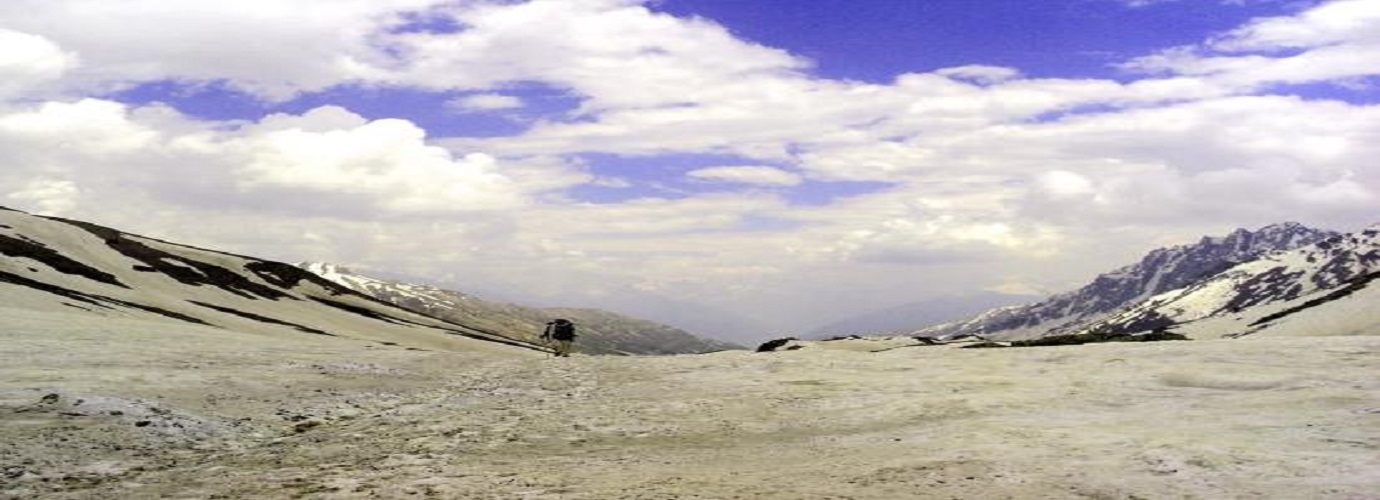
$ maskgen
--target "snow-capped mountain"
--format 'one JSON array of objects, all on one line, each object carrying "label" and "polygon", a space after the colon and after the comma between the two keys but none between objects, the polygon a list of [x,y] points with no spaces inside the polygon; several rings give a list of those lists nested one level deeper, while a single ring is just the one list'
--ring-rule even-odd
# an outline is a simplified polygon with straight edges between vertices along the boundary
[{"label": "snow-capped mountain", "polygon": [[191,247],[126,233],[86,222],[39,216],[0,207],[0,307],[41,311],[58,321],[75,316],[180,324],[185,327],[221,329],[229,332],[278,336],[311,335],[368,341],[385,345],[444,350],[535,351],[536,345],[496,335],[464,324],[437,319],[382,302],[287,264]]},{"label": "snow-capped mountain", "polygon": [[1239,229],[1223,237],[1205,237],[1196,243],[1154,250],[1136,263],[1099,276],[1086,286],[1070,292],[1055,295],[1037,303],[993,309],[968,320],[926,328],[914,333],[921,336],[950,337],[965,334],[978,334],[992,339],[1015,340],[1075,332],[1122,309],[1159,294],[1184,287],[1237,265],[1271,253],[1294,249],[1337,236],[1335,232],[1315,229],[1291,222],[1267,226],[1255,231]]},{"label": "snow-capped mountain", "polygon": [[1151,298],[1123,312],[1092,325],[1093,330],[1131,333],[1158,328],[1168,328],[1197,337],[1239,336],[1261,332],[1276,334],[1327,334],[1331,335],[1380,333],[1380,270],[1380,224],[1359,232],[1337,236],[1291,251],[1275,253],[1234,267],[1211,278]]},{"label": "snow-capped mountain", "polygon": [[676,328],[600,310],[565,308],[544,309],[484,300],[465,293],[436,287],[370,277],[333,264],[314,262],[297,264],[302,268],[336,283],[387,302],[428,315],[461,322],[494,334],[532,342],[537,340],[547,321],[559,317],[570,319],[578,325],[580,337],[577,346],[580,351],[595,354],[672,354],[708,352],[743,348],[733,344],[697,337]]}]

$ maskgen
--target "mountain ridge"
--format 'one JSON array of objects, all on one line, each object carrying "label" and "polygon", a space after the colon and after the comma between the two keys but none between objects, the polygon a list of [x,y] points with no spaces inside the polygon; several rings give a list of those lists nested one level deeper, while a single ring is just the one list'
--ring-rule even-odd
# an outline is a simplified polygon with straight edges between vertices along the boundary
[{"label": "mountain ridge", "polygon": [[1194,243],[1161,248],[1150,251],[1137,262],[1097,276],[1088,284],[1074,290],[1054,295],[1042,301],[988,310],[967,320],[926,327],[912,333],[917,336],[946,337],[977,335],[1000,340],[1018,340],[1076,332],[1122,309],[1159,294],[1184,287],[1237,265],[1271,253],[1295,248],[1340,235],[1333,231],[1310,228],[1296,221],[1268,225],[1254,231],[1239,228],[1221,237],[1204,236]]},{"label": "mountain ridge", "polygon": [[1303,325],[1287,325],[1297,320],[1299,314],[1337,308],[1341,305],[1356,310],[1332,314],[1327,320],[1335,325],[1343,323],[1380,326],[1380,312],[1368,316],[1359,306],[1351,307],[1344,302],[1373,302],[1380,297],[1380,287],[1373,285],[1380,277],[1380,223],[1357,232],[1338,235],[1297,249],[1273,253],[1233,267],[1208,279],[1152,297],[1124,311],[1091,325],[1087,329],[1109,332],[1136,332],[1154,328],[1173,328],[1203,336],[1211,335],[1237,337],[1254,334],[1263,330],[1302,329]]}]

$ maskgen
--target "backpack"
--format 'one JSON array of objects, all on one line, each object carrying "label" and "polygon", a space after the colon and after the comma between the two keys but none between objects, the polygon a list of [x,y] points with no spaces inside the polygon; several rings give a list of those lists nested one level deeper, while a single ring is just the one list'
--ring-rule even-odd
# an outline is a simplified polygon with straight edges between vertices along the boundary
[{"label": "backpack", "polygon": [[576,337],[574,324],[568,320],[562,319],[558,319],[548,324],[544,337],[548,336],[553,339],[558,340],[572,340]]}]

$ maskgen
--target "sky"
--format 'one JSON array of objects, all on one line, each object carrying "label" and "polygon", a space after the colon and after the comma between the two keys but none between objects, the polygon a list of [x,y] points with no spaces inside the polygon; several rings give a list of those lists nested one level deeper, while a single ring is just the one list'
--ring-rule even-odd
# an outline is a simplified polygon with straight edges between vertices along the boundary
[{"label": "sky", "polygon": [[5,0],[0,3],[0,206],[85,220],[155,237],[283,261],[325,261],[531,305],[601,307],[732,340],[772,338],[903,303],[986,292],[1041,295],[1072,289],[1157,247],[1286,220],[1348,232],[1380,221],[1380,0],[348,0],[281,2],[274,0]]}]

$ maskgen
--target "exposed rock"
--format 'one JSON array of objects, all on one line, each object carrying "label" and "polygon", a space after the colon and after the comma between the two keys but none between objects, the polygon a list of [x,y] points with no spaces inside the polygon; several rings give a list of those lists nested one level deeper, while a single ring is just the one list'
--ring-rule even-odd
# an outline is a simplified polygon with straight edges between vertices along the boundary
[{"label": "exposed rock", "polygon": [[772,352],[780,349],[790,343],[799,340],[797,337],[787,337],[785,338],[774,339],[763,343],[758,346],[755,352]]}]

